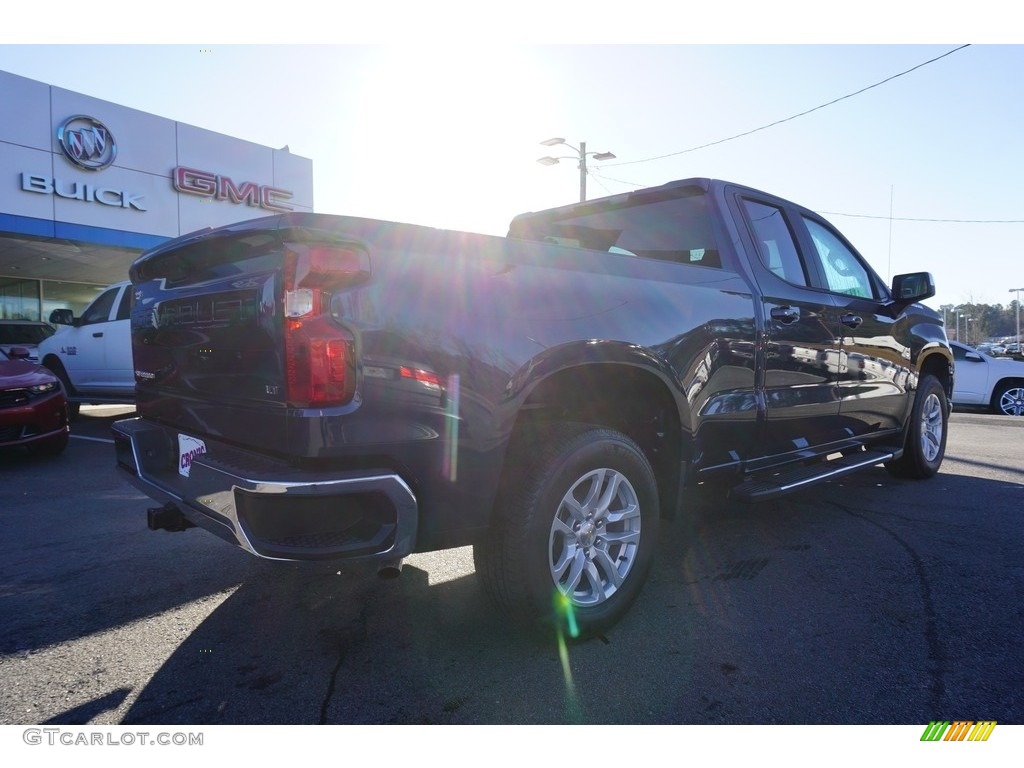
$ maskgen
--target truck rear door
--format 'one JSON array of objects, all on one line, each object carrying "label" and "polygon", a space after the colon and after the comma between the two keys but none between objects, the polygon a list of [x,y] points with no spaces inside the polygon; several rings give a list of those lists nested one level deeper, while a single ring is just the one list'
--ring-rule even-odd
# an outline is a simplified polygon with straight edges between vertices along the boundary
[{"label": "truck rear door", "polygon": [[735,205],[747,222],[753,251],[757,256],[749,260],[753,276],[760,289],[763,315],[763,390],[765,417],[757,453],[747,458],[753,462],[839,441],[849,437],[840,420],[840,370],[843,364],[842,334],[839,328],[838,310],[831,294],[812,285],[812,276],[801,251],[797,227],[788,208],[779,201],[745,193],[734,198]]}]

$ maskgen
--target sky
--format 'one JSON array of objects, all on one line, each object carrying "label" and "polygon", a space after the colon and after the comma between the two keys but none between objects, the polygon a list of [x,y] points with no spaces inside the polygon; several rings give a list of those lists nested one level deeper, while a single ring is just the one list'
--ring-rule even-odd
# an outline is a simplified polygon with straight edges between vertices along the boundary
[{"label": "sky", "polygon": [[[552,11],[527,1],[517,15],[487,20],[488,35],[462,34],[453,14],[415,15],[389,30],[380,19],[347,15],[297,23],[208,24],[212,40],[183,43],[129,26],[89,36],[102,42],[82,46],[80,26],[42,27],[30,45],[12,44],[0,31],[0,69],[270,147],[282,147],[313,160],[314,210],[503,235],[514,214],[574,202],[580,182],[573,149],[539,145],[552,136],[617,156],[613,161],[589,160],[588,196],[594,198],[699,175],[724,179],[778,194],[823,214],[843,232],[885,279],[902,272],[931,270],[939,293],[928,304],[1010,303],[1009,288],[1024,287],[1019,242],[1024,234],[1024,204],[1018,179],[1024,168],[1024,45],[999,39],[964,47],[947,29],[923,36],[904,32],[906,44],[868,35],[868,44],[834,36],[825,43],[813,42],[815,32],[751,34],[744,25],[731,34],[711,34],[706,17],[676,17],[673,26],[650,26],[651,17],[605,2],[586,4],[601,21],[572,34],[569,15],[559,18],[562,35],[532,33]],[[552,167],[536,159],[549,155],[573,156]],[[863,20],[849,20],[855,39]],[[511,34],[494,32],[506,20]],[[606,44],[616,38],[640,43]]]}]

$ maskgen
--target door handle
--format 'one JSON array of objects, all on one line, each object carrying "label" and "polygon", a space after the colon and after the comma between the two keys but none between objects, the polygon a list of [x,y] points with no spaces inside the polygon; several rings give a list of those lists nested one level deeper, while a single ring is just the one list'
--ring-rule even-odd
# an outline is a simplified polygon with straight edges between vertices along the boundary
[{"label": "door handle", "polygon": [[773,307],[770,312],[771,318],[777,320],[785,324],[791,324],[799,320],[800,314],[799,309],[789,306]]},{"label": "door handle", "polygon": [[95,338],[99,338],[103,336],[103,332],[102,331],[100,332],[95,332],[91,335]]},{"label": "door handle", "polygon": [[858,328],[863,322],[863,318],[857,315],[850,313],[848,313],[841,316],[840,321],[842,324],[853,329]]}]

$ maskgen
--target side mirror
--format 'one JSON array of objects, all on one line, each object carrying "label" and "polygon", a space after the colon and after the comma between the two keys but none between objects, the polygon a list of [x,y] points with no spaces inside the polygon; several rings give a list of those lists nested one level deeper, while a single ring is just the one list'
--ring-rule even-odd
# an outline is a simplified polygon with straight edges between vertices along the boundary
[{"label": "side mirror", "polygon": [[14,346],[9,349],[8,354],[9,358],[16,360],[24,360],[28,359],[30,355],[29,350],[24,347],[18,346]]},{"label": "side mirror", "polygon": [[74,319],[72,309],[62,308],[51,311],[49,318],[49,322],[61,325],[74,325]]},{"label": "side mirror", "polygon": [[919,272],[893,276],[892,293],[895,300],[899,302],[911,303],[929,298],[935,295],[935,286],[933,276],[928,272]]},{"label": "side mirror", "polygon": [[980,354],[973,352],[966,352],[964,358],[965,360],[973,362],[984,362],[983,358]]}]

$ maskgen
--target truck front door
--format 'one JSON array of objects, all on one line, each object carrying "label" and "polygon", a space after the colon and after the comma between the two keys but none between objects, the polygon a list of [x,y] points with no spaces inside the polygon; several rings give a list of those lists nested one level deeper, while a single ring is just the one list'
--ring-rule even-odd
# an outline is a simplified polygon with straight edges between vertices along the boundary
[{"label": "truck front door", "polygon": [[130,393],[134,386],[134,375],[132,369],[129,314],[131,294],[130,286],[118,285],[109,288],[102,293],[85,309],[76,327],[64,331],[59,351],[60,359],[75,389],[83,393],[93,393],[124,389]]},{"label": "truck front door", "polygon": [[888,291],[882,282],[841,235],[826,222],[803,212],[798,217],[812,283],[829,292],[838,308],[838,332],[842,338],[843,359],[839,369],[840,413],[844,430],[859,437],[901,428],[909,402],[908,389],[917,384],[911,361],[912,330],[901,316],[891,312]]}]

